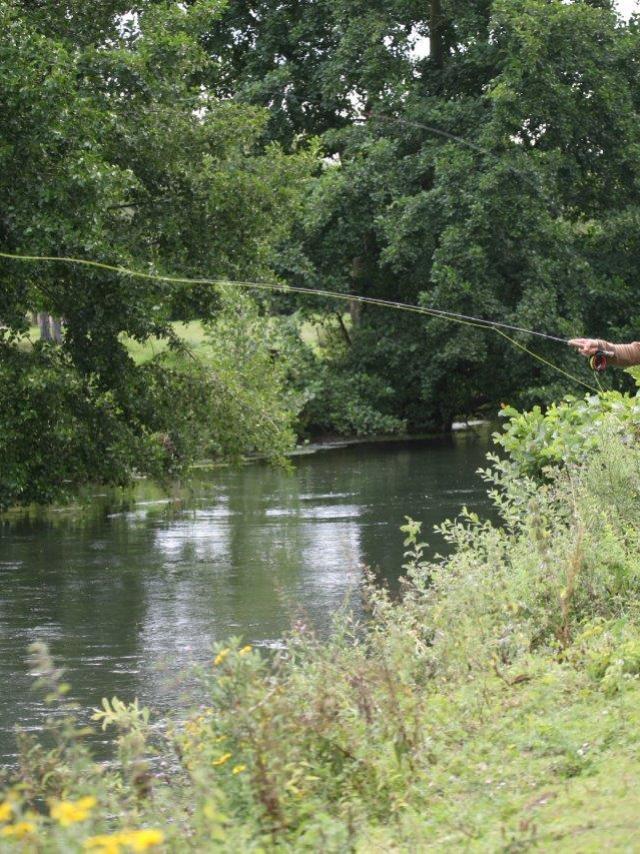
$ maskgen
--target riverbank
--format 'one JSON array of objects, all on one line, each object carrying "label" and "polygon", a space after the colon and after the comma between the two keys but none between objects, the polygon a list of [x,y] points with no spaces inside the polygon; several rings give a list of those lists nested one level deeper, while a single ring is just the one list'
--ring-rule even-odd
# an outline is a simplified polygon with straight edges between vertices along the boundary
[{"label": "riverbank", "polygon": [[[194,486],[205,472],[237,470],[256,464],[270,464],[264,455],[247,455],[244,460],[233,463],[223,460],[203,460],[191,465],[182,477],[162,482],[146,477],[136,478],[131,486],[121,487],[105,487],[98,484],[78,488],[75,495],[65,502],[48,505],[33,504],[0,510],[0,523],[12,523],[22,519],[54,519],[92,516],[96,513],[134,511],[137,505],[165,505],[173,503],[177,506],[188,503],[194,492]],[[480,441],[489,447],[492,429],[496,426],[492,421],[473,420],[468,422],[455,422],[450,433],[432,433],[412,435],[379,435],[357,438],[344,438],[328,435],[298,445],[283,456],[290,460],[305,456],[332,452],[350,448],[417,447],[425,443],[451,440],[455,442]]]},{"label": "riverbank", "polygon": [[[514,416],[504,438],[506,457],[484,473],[503,522],[495,526],[468,512],[440,529],[454,550],[448,558],[427,558],[419,525],[405,524],[405,580],[403,601],[388,596],[378,584],[366,582],[361,592],[370,618],[364,624],[338,612],[330,638],[320,638],[300,620],[280,648],[267,657],[238,639],[218,645],[197,676],[208,700],[163,738],[135,707],[107,708],[98,720],[120,728],[119,765],[107,771],[86,760],[73,727],[56,725],[57,752],[32,751],[22,767],[27,787],[6,801],[7,828],[29,823],[27,835],[44,840],[51,850],[129,850],[121,833],[150,829],[169,851],[272,851],[548,850],[563,851],[630,850],[637,839],[636,791],[640,765],[640,608],[640,453],[631,438],[636,428],[628,407],[610,399],[582,413],[580,401],[545,415]],[[96,802],[72,823],[63,826],[49,806],[46,816],[27,816],[22,812],[34,797],[62,800],[72,813],[83,796]],[[558,424],[573,424],[571,453],[549,468],[547,430],[567,441]],[[149,775],[148,758],[160,754],[172,767],[171,775]],[[40,672],[51,670],[41,649],[35,664]],[[53,673],[46,690],[57,695]],[[64,708],[64,693],[55,702]]]}]

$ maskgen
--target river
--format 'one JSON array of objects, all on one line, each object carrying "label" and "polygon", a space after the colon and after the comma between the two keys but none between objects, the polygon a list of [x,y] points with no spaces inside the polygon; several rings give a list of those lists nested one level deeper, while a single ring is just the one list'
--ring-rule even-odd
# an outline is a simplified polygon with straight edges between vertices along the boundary
[{"label": "river", "polygon": [[0,524],[0,763],[15,760],[14,726],[38,730],[46,711],[31,689],[25,659],[28,644],[45,639],[73,687],[73,696],[85,707],[98,705],[103,696],[135,697],[158,712],[179,701],[179,673],[192,662],[208,660],[213,642],[234,634],[258,646],[273,647],[296,618],[327,633],[334,613],[344,605],[360,610],[358,587],[364,565],[374,566],[392,585],[401,573],[402,539],[399,528],[407,514],[424,523],[423,532],[436,552],[444,546],[431,532],[433,525],[457,513],[464,503],[479,511],[488,511],[484,485],[474,472],[485,462],[488,436],[468,431],[437,439],[353,445],[294,456],[291,475],[256,462],[238,469],[219,468],[195,474],[189,484],[169,497],[154,485],[143,482],[126,502],[109,495],[94,496],[84,512],[48,512],[40,518],[13,518]]}]

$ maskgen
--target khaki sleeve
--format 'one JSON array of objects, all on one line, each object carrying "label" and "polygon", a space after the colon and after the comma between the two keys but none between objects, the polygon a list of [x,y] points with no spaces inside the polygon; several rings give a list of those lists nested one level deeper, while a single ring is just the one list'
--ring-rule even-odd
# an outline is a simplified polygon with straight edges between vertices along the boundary
[{"label": "khaki sleeve", "polygon": [[627,344],[615,344],[604,341],[599,341],[600,349],[613,351],[614,356],[610,358],[610,364],[621,367],[628,367],[640,364],[640,342],[634,342]]}]

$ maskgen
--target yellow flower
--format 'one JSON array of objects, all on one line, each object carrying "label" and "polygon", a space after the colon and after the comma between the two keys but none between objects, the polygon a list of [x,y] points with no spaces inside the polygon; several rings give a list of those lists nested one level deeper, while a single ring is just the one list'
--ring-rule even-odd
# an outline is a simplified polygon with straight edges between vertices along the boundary
[{"label": "yellow flower", "polygon": [[3,802],[5,803],[0,804],[0,822],[4,822],[9,821],[13,813],[13,805],[8,801]]},{"label": "yellow flower", "polygon": [[0,836],[7,837],[13,836],[17,839],[21,839],[28,835],[34,834],[36,830],[36,827],[32,822],[22,821],[15,824],[6,826],[0,832]]},{"label": "yellow flower", "polygon": [[126,832],[123,832],[120,836],[121,841],[135,852],[143,852],[164,842],[164,835],[162,831],[154,829],[143,829]]},{"label": "yellow flower", "polygon": [[94,854],[120,854],[123,845],[135,852],[144,852],[163,843],[165,837],[161,830],[145,828],[139,830],[123,831],[113,835],[101,835],[90,837],[84,841],[83,845],[85,850]]},{"label": "yellow flower", "polygon": [[221,756],[217,759],[212,761],[212,765],[219,766],[224,764],[232,757],[232,753],[226,753]]},{"label": "yellow flower", "polygon": [[70,801],[52,802],[50,806],[50,815],[64,827],[83,821],[88,817],[90,812],[97,802],[95,797],[91,796],[87,796],[75,801]]},{"label": "yellow flower", "polygon": [[230,650],[229,648],[224,648],[226,649],[221,650],[218,654],[214,660],[214,665],[217,666],[221,664],[229,654]]},{"label": "yellow flower", "polygon": [[237,764],[232,770],[232,774],[236,775],[237,774],[242,773],[245,769],[246,771],[246,765],[242,764]]},{"label": "yellow flower", "polygon": [[239,655],[242,656],[247,654],[251,652],[252,651],[252,647],[251,645],[247,645],[240,649],[239,651]]},{"label": "yellow flower", "polygon": [[114,835],[99,835],[87,838],[82,845],[86,851],[94,852],[94,854],[120,854],[121,850],[121,833]]}]

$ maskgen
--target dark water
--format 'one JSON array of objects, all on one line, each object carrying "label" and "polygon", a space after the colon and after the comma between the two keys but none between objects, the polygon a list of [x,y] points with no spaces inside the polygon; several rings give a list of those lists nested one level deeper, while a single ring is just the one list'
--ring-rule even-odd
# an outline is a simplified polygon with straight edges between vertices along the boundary
[{"label": "dark water", "polygon": [[415,442],[358,445],[296,457],[291,475],[255,463],[238,470],[219,469],[197,476],[179,496],[168,499],[158,488],[144,483],[125,506],[106,496],[95,498],[84,514],[50,513],[42,520],[20,519],[0,524],[0,761],[10,761],[15,751],[13,728],[17,724],[37,729],[45,711],[32,691],[25,664],[25,648],[35,639],[45,639],[73,685],[73,695],[85,706],[99,705],[102,696],[136,697],[158,711],[171,702],[173,676],[191,662],[208,659],[212,643],[235,633],[258,645],[273,646],[298,616],[322,631],[328,630],[333,613],[349,598],[352,608],[359,609],[358,585],[363,565],[376,566],[391,583],[400,575],[403,539],[398,529],[407,514],[422,521],[435,550],[443,547],[430,533],[433,524],[457,513],[463,504],[482,511],[487,505],[482,483],[475,473],[487,450],[487,436],[461,432],[449,438]]}]

